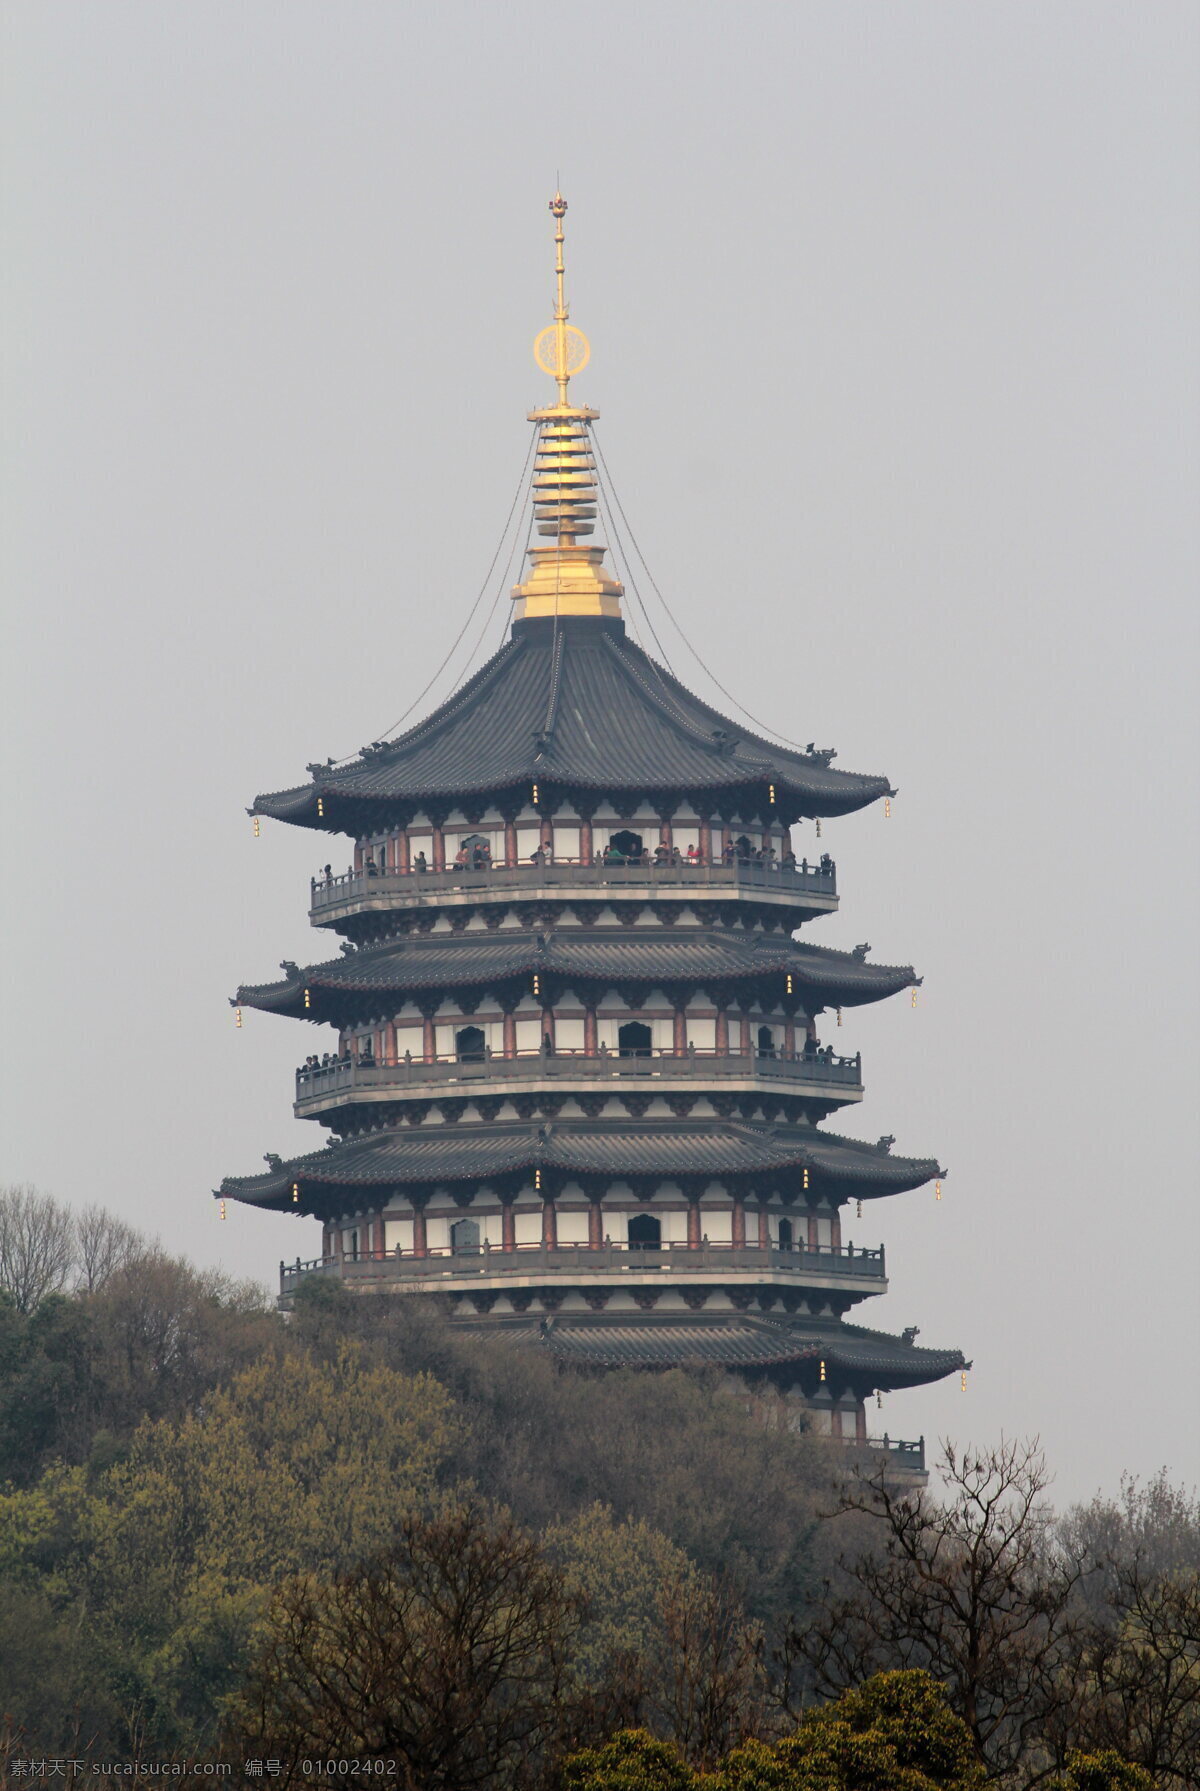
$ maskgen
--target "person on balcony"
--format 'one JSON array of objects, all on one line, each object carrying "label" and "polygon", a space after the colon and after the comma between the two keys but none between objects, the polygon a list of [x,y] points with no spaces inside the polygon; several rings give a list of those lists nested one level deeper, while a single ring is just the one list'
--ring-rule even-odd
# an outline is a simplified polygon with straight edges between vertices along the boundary
[{"label": "person on balcony", "polygon": [[781,861],[781,868],[785,871],[793,872],[796,870],[797,860],[794,851],[789,843],[783,854]]},{"label": "person on balcony", "polygon": [[731,867],[735,860],[735,849],[732,842],[727,841],[723,847],[722,852],[722,862],[726,867]]},{"label": "person on balcony", "polygon": [[368,1038],[362,1042],[359,1054],[359,1067],[374,1067],[375,1063],[372,1041]]},{"label": "person on balcony", "polygon": [[803,1056],[807,1059],[816,1058],[819,1054],[818,1042],[814,1034],[806,1034],[803,1049]]},{"label": "person on balcony", "polygon": [[333,881],[333,875],[331,863],[326,863],[323,869],[323,875],[326,886],[331,885]]},{"label": "person on balcony", "polygon": [[701,857],[697,845],[693,843],[689,845],[686,856],[686,862],[689,867],[697,867],[701,862]]},{"label": "person on balcony", "polygon": [[365,870],[368,878],[372,878],[378,876],[378,869],[373,854],[368,852],[365,862]]},{"label": "person on balcony", "polygon": [[413,864],[413,868],[416,872],[424,874],[428,871],[428,865],[424,851],[420,850],[417,854]]},{"label": "person on balcony", "polygon": [[469,856],[467,847],[464,845],[459,848],[454,860],[454,864],[456,868],[467,868],[469,863]]},{"label": "person on balcony", "polygon": [[834,869],[834,864],[831,856],[827,853],[822,853],[819,863],[819,867],[822,874],[828,876],[832,876]]},{"label": "person on balcony", "polygon": [[669,862],[670,856],[670,849],[665,843],[662,842],[656,847],[654,855],[654,862],[657,869],[663,867]]},{"label": "person on balcony", "polygon": [[546,863],[546,853],[540,842],[530,855],[530,864],[541,869]]}]

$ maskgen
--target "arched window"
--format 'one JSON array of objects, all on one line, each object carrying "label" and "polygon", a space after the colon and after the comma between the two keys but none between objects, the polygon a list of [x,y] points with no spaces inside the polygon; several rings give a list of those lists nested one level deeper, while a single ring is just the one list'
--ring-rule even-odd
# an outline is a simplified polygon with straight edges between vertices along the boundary
[{"label": "arched window", "polygon": [[640,1022],[627,1022],[620,1027],[618,1033],[619,1054],[623,1057],[647,1057],[651,1054],[652,1036],[650,1026]]},{"label": "arched window", "polygon": [[469,1026],[458,1030],[455,1036],[457,1058],[461,1062],[484,1062],[486,1044],[484,1032],[477,1026]]},{"label": "arched window", "polygon": [[607,855],[617,862],[640,861],[643,851],[643,840],[641,835],[628,830],[621,830],[610,837]]},{"label": "arched window", "polygon": [[480,1236],[478,1223],[468,1217],[453,1223],[450,1228],[451,1249],[454,1254],[474,1254],[480,1251]]},{"label": "arched window", "polygon": [[762,1057],[774,1057],[775,1053],[774,1036],[773,1030],[770,1026],[764,1025],[758,1028],[757,1041],[757,1056]]},{"label": "arched window", "polygon": [[490,867],[491,859],[491,842],[485,835],[477,833],[462,837],[459,850],[465,854],[465,868],[485,869]]},{"label": "arched window", "polygon": [[793,1246],[793,1225],[789,1219],[781,1218],[778,1223],[778,1249],[783,1250],[791,1250]]},{"label": "arched window", "polygon": [[661,1223],[658,1218],[647,1214],[639,1214],[630,1218],[628,1225],[628,1240],[630,1249],[657,1249],[661,1247]]}]

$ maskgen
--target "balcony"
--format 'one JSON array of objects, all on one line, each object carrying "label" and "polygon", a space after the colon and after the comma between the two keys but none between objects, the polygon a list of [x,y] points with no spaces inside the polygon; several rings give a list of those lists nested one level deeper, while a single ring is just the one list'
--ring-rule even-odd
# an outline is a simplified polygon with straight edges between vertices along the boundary
[{"label": "balcony", "polygon": [[593,1092],[606,1083],[614,1094],[635,1086],[642,1092],[688,1084],[698,1089],[710,1084],[734,1092],[760,1090],[765,1083],[840,1106],[863,1098],[861,1054],[842,1058],[827,1050],[768,1055],[723,1054],[690,1048],[683,1055],[653,1049],[639,1055],[539,1051],[467,1060],[451,1057],[428,1062],[407,1056],[394,1062],[364,1062],[351,1057],[317,1068],[299,1068],[296,1073],[295,1114],[306,1118],[347,1103],[363,1105],[415,1094],[429,1098],[439,1093],[476,1093],[499,1096],[550,1082],[563,1093],[575,1090]]},{"label": "balcony", "polygon": [[648,900],[685,903],[698,895],[704,900],[753,899],[800,909],[809,917],[837,910],[836,868],[828,858],[823,864],[798,863],[792,866],[736,861],[730,865],[582,864],[575,862],[497,864],[485,869],[457,867],[438,872],[355,872],[311,880],[310,920],[316,925],[335,925],[357,915],[423,906],[435,897],[439,908],[475,905],[482,901],[604,899],[607,894],[626,899],[637,894]]},{"label": "balcony", "polygon": [[326,1274],[358,1288],[402,1283],[453,1292],[490,1288],[587,1285],[602,1281],[618,1285],[721,1283],[731,1276],[752,1276],[758,1285],[832,1288],[849,1284],[859,1295],[882,1292],[886,1283],[885,1251],[828,1245],[782,1249],[777,1247],[669,1244],[658,1248],[610,1241],[603,1245],[518,1245],[511,1249],[477,1247],[471,1250],[429,1250],[423,1257],[397,1249],[280,1265],[280,1293],[284,1298],[309,1276]]}]

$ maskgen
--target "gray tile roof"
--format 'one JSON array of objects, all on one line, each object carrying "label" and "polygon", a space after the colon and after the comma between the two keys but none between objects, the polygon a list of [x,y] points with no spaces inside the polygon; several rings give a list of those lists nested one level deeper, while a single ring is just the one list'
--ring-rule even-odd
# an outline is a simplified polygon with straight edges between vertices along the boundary
[{"label": "gray tile roof", "polygon": [[320,1017],[320,1007],[304,1009],[302,993],[338,995],[378,992],[400,997],[411,991],[497,986],[538,972],[615,987],[621,983],[722,982],[791,973],[795,992],[810,992],[826,1005],[854,1006],[882,999],[920,981],[911,967],[871,963],[851,953],[799,943],[784,936],[697,927],[657,928],[642,933],[602,929],[560,929],[541,936],[534,933],[413,937],[368,948],[296,970],[278,983],[242,986],[234,999],[243,1005],[310,1018]]},{"label": "gray tile roof", "polygon": [[877,1375],[893,1386],[925,1384],[967,1367],[961,1351],[920,1348],[899,1337],[831,1320],[779,1320],[746,1316],[708,1319],[652,1315],[640,1320],[621,1315],[620,1321],[557,1316],[544,1341],[555,1356],[566,1362],[599,1367],[665,1367],[690,1363],[707,1363],[745,1368],[764,1367],[824,1359],[828,1365],[859,1375]]},{"label": "gray tile roof", "polygon": [[[714,792],[773,781],[794,813],[827,816],[851,812],[889,792],[889,779],[839,771],[804,753],[767,741],[706,705],[628,639],[620,623],[565,618],[558,626],[558,675],[554,676],[554,623],[526,623],[474,677],[422,723],[388,745],[368,749],[351,764],[315,769],[311,784],[257,797],[253,812],[311,826],[340,827],[363,804],[409,804],[497,792],[537,780],[601,792],[679,789]],[[326,798],[325,819],[317,819],[317,796]]]},{"label": "gray tile roof", "polygon": [[292,1184],[300,1183],[302,1209],[309,1212],[328,1204],[334,1190],[377,1196],[394,1187],[488,1180],[538,1166],[571,1174],[609,1176],[649,1175],[669,1179],[678,1175],[766,1177],[793,1184],[805,1167],[841,1199],[879,1196],[915,1188],[943,1173],[935,1160],[893,1156],[875,1146],[809,1126],[762,1125],[722,1120],[660,1120],[637,1122],[474,1123],[398,1127],[300,1156],[263,1175],[227,1178],[218,1192],[260,1206],[290,1205]]}]

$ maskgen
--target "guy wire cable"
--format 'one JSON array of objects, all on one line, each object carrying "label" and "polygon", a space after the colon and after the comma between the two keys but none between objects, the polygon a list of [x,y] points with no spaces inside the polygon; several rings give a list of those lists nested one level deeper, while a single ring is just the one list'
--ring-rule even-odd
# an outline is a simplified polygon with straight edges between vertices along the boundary
[{"label": "guy wire cable", "polygon": [[[423,688],[397,720],[373,739],[371,744],[381,743],[396,731],[433,688],[456,652],[487,591],[494,570],[507,537],[525,485],[538,430],[535,424],[518,485],[500,537],[478,594],[455,639],[440,665]],[[355,752],[334,760],[332,764],[344,764],[360,755]]]},{"label": "guy wire cable", "polygon": [[608,488],[611,482],[605,465],[603,480],[597,477],[597,488],[607,515],[608,527],[613,539],[615,549],[620,553],[633,594],[641,611],[648,630],[655,643],[668,671],[672,669],[666,652],[658,636],[637,584],[632,563],[617,529]]},{"label": "guy wire cable", "polygon": [[716,676],[701,657],[675,616],[655,580],[626,515],[609,473],[597,432],[593,429],[598,455],[614,500],[650,584],[677,632],[699,667],[738,711],[766,734],[774,735],[777,740],[802,752],[806,748],[791,740],[747,710]]}]

